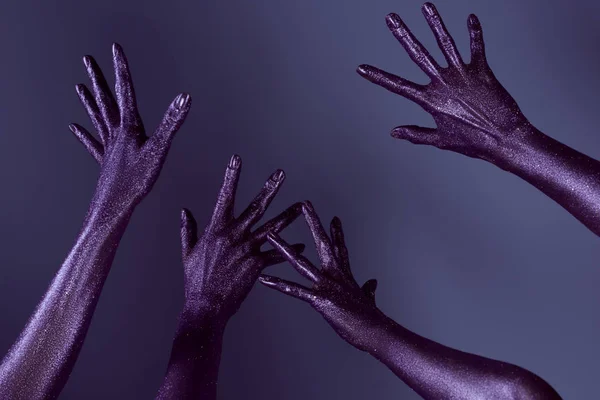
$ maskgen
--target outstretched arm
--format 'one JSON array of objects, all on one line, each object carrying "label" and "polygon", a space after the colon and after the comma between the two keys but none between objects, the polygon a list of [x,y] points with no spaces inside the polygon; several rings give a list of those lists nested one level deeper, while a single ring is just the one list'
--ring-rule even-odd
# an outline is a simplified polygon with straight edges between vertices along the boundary
[{"label": "outstretched arm", "polygon": [[436,8],[429,2],[423,5],[423,13],[435,36],[449,66],[441,67],[410,31],[397,14],[389,14],[386,19],[388,27],[413,60],[432,79],[428,85],[419,85],[369,65],[361,65],[358,69],[359,74],[374,83],[417,103],[433,116],[437,129],[408,125],[394,128],[391,133],[393,137],[410,141],[415,144],[429,145],[485,160],[526,180],[558,203],[596,234],[600,236],[600,162],[585,155],[555,140],[536,129],[524,116],[515,101],[498,81],[487,63],[481,26],[475,14],[468,17],[468,26],[471,42],[471,58],[468,64],[463,61]]},{"label": "outstretched arm", "polygon": [[83,343],[104,283],[107,277],[118,245],[136,205],[147,195],[159,175],[173,136],[184,121],[191,104],[189,95],[181,94],[172,102],[155,134],[149,138],[145,135],[142,121],[137,111],[133,87],[125,55],[119,45],[113,44],[113,57],[116,76],[116,100],[113,96],[96,62],[89,56],[84,57],[84,62],[92,82],[93,94],[83,85],[76,85],[77,92],[93,123],[99,139],[75,123],[69,127],[101,166],[100,177],[82,228],[73,247],[23,331],[0,365],[0,398],[25,400],[54,399],[59,395],[71,372]]},{"label": "outstretched arm", "polygon": [[311,204],[307,202],[303,207],[303,212],[313,236],[322,268],[318,269],[308,260],[300,255],[275,233],[269,234],[268,240],[303,276],[313,282],[313,287],[309,288],[271,276],[263,275],[259,278],[262,284],[308,302],[319,312],[342,338],[355,347],[369,353],[383,363],[408,385],[425,399],[512,399],[526,399],[547,400],[560,399],[559,395],[543,380],[531,372],[514,365],[455,350],[418,335],[401,326],[385,315],[376,307],[375,298],[376,280],[369,280],[361,288],[356,282],[352,274],[340,220],[336,216],[331,223],[331,238],[329,238]]},{"label": "outstretched arm", "polygon": [[[185,303],[179,322],[166,375],[158,394],[157,399],[200,399],[208,400],[216,398],[217,380],[223,335],[227,322],[235,314],[253,286],[262,270],[268,266],[283,262],[284,258],[275,250],[261,251],[260,247],[266,242],[267,232],[279,232],[297,218],[301,211],[300,203],[293,205],[255,230],[250,230],[260,220],[285,179],[284,171],[279,170],[272,174],[258,195],[239,217],[234,218],[234,199],[241,169],[241,158],[235,154],[228,165],[223,184],[210,223],[198,240],[196,223],[191,213],[187,210],[182,211],[181,243],[184,268]],[[302,253],[304,245],[295,245],[294,250]]]}]

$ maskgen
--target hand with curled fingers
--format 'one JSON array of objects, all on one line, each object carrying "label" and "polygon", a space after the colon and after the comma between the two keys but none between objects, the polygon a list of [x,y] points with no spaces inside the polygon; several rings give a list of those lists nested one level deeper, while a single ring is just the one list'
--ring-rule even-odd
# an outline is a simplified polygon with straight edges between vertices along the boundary
[{"label": "hand with curled fingers", "polygon": [[314,239],[320,263],[322,267],[318,269],[305,257],[299,254],[275,232],[270,232],[268,236],[269,241],[294,267],[302,275],[313,283],[312,290],[299,284],[268,275],[262,274],[259,279],[265,285],[308,302],[320,313],[341,337],[352,345],[364,351],[373,350],[370,342],[364,340],[369,336],[368,332],[385,323],[385,317],[375,305],[375,290],[378,284],[375,279],[368,280],[363,286],[359,286],[352,274],[340,219],[336,217],[330,223],[331,240],[327,235],[310,202],[306,202],[303,207],[303,212]]},{"label": "hand with curled fingers", "polygon": [[386,18],[388,28],[404,48],[410,57],[431,78],[427,85],[420,85],[369,65],[360,65],[357,71],[364,78],[419,105],[432,116],[437,127],[433,128],[410,125],[398,126],[392,130],[391,135],[396,138],[410,141],[415,144],[428,145],[487,161],[524,179],[557,202],[596,234],[600,235],[600,162],[589,157],[547,136],[534,127],[523,114],[516,102],[496,78],[487,61],[481,25],[477,17],[471,13],[468,19],[471,54],[469,64],[464,61],[435,6],[426,2],[421,9],[447,62],[447,67],[440,66],[427,50],[416,38],[398,15],[391,13]]},{"label": "hand with curled fingers", "polygon": [[321,268],[316,267],[274,232],[269,233],[268,240],[290,263],[302,275],[313,283],[312,288],[264,274],[259,279],[264,285],[307,302],[326,319],[339,336],[355,347],[372,355],[383,363],[411,388],[425,399],[480,399],[484,398],[505,399],[561,399],[554,389],[538,376],[520,367],[507,363],[456,350],[413,333],[386,316],[376,305],[374,295],[377,283],[374,279],[369,280],[360,288],[350,270],[349,259],[339,218],[334,218],[331,223],[331,238],[327,234],[311,204],[307,201],[303,206],[303,213],[314,240]]},{"label": "hand with curled fingers", "polygon": [[[272,174],[256,197],[238,218],[234,217],[234,201],[241,169],[241,158],[234,154],[227,168],[223,184],[210,222],[199,238],[197,231],[197,225],[190,211],[183,209],[182,214],[181,240],[184,275],[185,301],[174,343],[167,373],[158,395],[159,399],[195,398],[214,399],[216,395],[217,376],[223,335],[226,324],[236,312],[254,285],[261,272],[267,267],[286,261],[276,250],[261,251],[260,247],[266,242],[268,232],[280,232],[301,214],[301,203],[295,204],[253,231],[252,228],[262,217],[277,193],[286,176],[281,169]],[[304,250],[304,244],[291,246],[298,254]]]}]

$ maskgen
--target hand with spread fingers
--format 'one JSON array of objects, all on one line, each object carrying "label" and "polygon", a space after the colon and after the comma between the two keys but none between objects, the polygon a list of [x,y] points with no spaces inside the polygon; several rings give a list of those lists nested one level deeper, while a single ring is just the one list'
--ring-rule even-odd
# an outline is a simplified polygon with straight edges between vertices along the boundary
[{"label": "hand with spread fingers", "polygon": [[441,67],[411,32],[397,14],[389,14],[386,19],[388,27],[412,59],[430,78],[431,82],[425,85],[417,84],[369,65],[358,66],[358,73],[368,80],[392,92],[400,95],[416,103],[433,116],[437,128],[430,128],[410,125],[395,127],[391,133],[392,137],[456,152],[474,158],[485,160],[526,180],[557,202],[595,233],[600,235],[600,162],[574,150],[542,133],[531,124],[523,114],[515,101],[495,77],[487,61],[480,22],[475,15],[470,15],[468,19],[471,52],[470,63],[465,63],[434,5],[426,2],[421,9],[447,62],[447,67]]},{"label": "hand with spread fingers", "polygon": [[92,83],[92,92],[83,84],[76,85],[77,93],[91,120],[99,139],[77,124],[68,126],[76,136],[101,166],[101,171],[98,183],[100,195],[98,200],[120,205],[125,209],[135,206],[148,194],[157,179],[166,158],[173,137],[183,123],[191,105],[191,97],[184,93],[178,95],[172,102],[155,132],[150,138],[146,135],[143,123],[137,108],[135,94],[126,57],[121,47],[116,42],[113,46],[113,58],[116,82],[115,87],[116,99],[115,99],[99,66],[91,56],[84,56],[84,63]]},{"label": "hand with spread fingers", "polygon": [[312,288],[271,276],[261,275],[260,282],[269,287],[307,302],[320,313],[341,337],[356,348],[367,352],[382,362],[424,399],[502,399],[555,400],[561,398],[554,389],[538,376],[515,365],[452,349],[411,332],[388,317],[376,307],[374,296],[377,281],[369,280],[361,288],[352,276],[340,220],[335,217],[331,223],[331,239],[327,234],[311,204],[307,201],[303,206],[303,214],[312,233],[321,266],[320,270],[274,232],[269,233],[268,240],[290,263],[302,275],[313,283]]},{"label": "hand with spread fingers", "polygon": [[84,62],[92,82],[93,94],[83,85],[77,85],[77,90],[98,134],[99,140],[79,125],[70,125],[71,129],[101,166],[98,184],[83,225],[74,245],[21,334],[0,365],[0,398],[18,400],[54,399],[58,397],[73,368],[84,340],[105,281],[108,275],[119,243],[135,207],[150,190],[160,172],[173,137],[184,121],[190,107],[190,96],[185,94],[179,95],[168,109],[160,126],[152,137],[147,139],[136,107],[133,86],[125,56],[120,46],[115,44],[113,48],[113,58],[116,77],[116,101],[113,97],[100,69],[90,56],[84,57]]},{"label": "hand with spread fingers", "polygon": [[[174,342],[166,376],[157,398],[162,399],[182,399],[192,398],[215,399],[223,333],[227,322],[237,311],[265,267],[285,262],[284,257],[275,250],[261,251],[260,247],[266,242],[268,232],[280,232],[301,214],[301,203],[294,204],[280,214],[256,229],[251,229],[262,217],[277,193],[285,177],[284,172],[279,170],[272,174],[256,197],[239,217],[234,218],[234,201],[241,168],[241,158],[234,154],[227,168],[223,184],[210,222],[199,239],[196,223],[190,211],[183,209],[182,214],[181,240],[184,272],[185,301]],[[304,245],[300,244],[291,247],[299,254],[304,250]]]}]

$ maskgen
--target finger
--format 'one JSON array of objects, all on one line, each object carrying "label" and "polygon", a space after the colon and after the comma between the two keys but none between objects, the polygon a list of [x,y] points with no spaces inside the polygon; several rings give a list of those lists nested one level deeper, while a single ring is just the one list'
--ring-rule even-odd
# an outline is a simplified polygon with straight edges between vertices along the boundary
[{"label": "finger", "polygon": [[437,62],[433,59],[429,53],[414,36],[397,14],[391,13],[386,18],[387,25],[390,30],[407,52],[410,57],[432,80],[440,78],[439,73],[440,67]]},{"label": "finger", "polygon": [[117,105],[109,86],[100,68],[93,57],[89,56],[84,56],[83,61],[90,79],[92,83],[92,87],[95,99],[105,123],[110,126],[117,126],[119,122],[119,115]]},{"label": "finger", "polygon": [[257,244],[261,244],[266,241],[267,235],[270,232],[278,233],[292,223],[302,212],[302,203],[298,202],[288,208],[277,216],[268,221],[252,233],[251,241]]},{"label": "finger", "polygon": [[191,106],[191,96],[185,93],[181,93],[173,100],[166,112],[159,126],[152,137],[151,136],[145,144],[154,150],[157,154],[166,154],[169,147],[175,134],[183,124],[187,116]]},{"label": "finger", "polygon": [[484,44],[482,28],[479,20],[475,14],[471,14],[468,19],[468,27],[470,36],[471,58],[470,63],[476,65],[486,65],[487,63]]},{"label": "finger", "polygon": [[306,221],[312,234],[316,248],[318,256],[322,266],[322,269],[330,273],[334,273],[335,265],[333,251],[331,242],[323,226],[310,201],[306,201],[303,205],[303,213]]},{"label": "finger", "polygon": [[449,66],[452,66],[458,68],[462,68],[464,64],[455,44],[454,40],[447,30],[443,21],[436,8],[433,4],[428,2],[422,6],[422,11],[429,25],[432,30],[437,41],[438,45],[447,61]]},{"label": "finger", "polygon": [[115,91],[120,114],[121,122],[135,125],[140,123],[141,119],[138,112],[133,84],[127,60],[122,48],[118,43],[113,43],[113,62],[114,66],[116,83],[115,84]]},{"label": "finger", "polygon": [[233,155],[230,160],[226,171],[222,186],[220,190],[210,223],[211,226],[223,226],[230,221],[233,217],[234,202],[241,169],[242,161],[239,155]]},{"label": "finger", "polygon": [[390,133],[392,137],[399,139],[406,140],[414,144],[428,145],[432,145],[437,147],[442,146],[440,136],[435,128],[429,128],[412,125],[405,126],[400,126],[393,129]]},{"label": "finger", "polygon": [[369,65],[361,65],[357,68],[357,72],[363,77],[371,82],[384,88],[394,93],[404,97],[419,104],[423,103],[424,99],[424,86],[419,85],[392,74]]},{"label": "finger", "polygon": [[330,226],[330,230],[332,241],[334,255],[340,264],[340,267],[347,273],[351,275],[348,252],[345,242],[344,234],[342,228],[341,220],[337,216],[332,219]]},{"label": "finger", "polygon": [[242,213],[238,219],[241,229],[246,230],[248,229],[262,218],[266,210],[276,195],[281,185],[285,179],[285,174],[283,170],[276,170],[267,181],[259,193],[246,209]]},{"label": "finger", "polygon": [[312,302],[316,297],[314,293],[309,289],[299,284],[268,275],[263,274],[258,277],[259,282],[263,284],[268,287],[272,288],[281,292],[297,298],[308,302]]},{"label": "finger", "polygon": [[[288,260],[277,250],[267,250],[269,251],[262,252],[261,256],[263,260],[263,266],[264,268],[286,262]],[[305,249],[305,244],[295,244],[291,246],[293,251],[297,254],[301,254]]]},{"label": "finger", "polygon": [[371,279],[366,282],[363,285],[361,289],[365,295],[374,301],[375,301],[375,293],[377,286],[378,283],[376,279]]},{"label": "finger", "polygon": [[103,147],[101,143],[91,134],[84,128],[77,124],[70,124],[69,128],[78,139],[99,164],[101,164],[103,155]]},{"label": "finger", "polygon": [[271,245],[285,257],[285,258],[301,275],[315,283],[318,283],[321,279],[321,273],[310,261],[303,256],[296,253],[291,246],[280,237],[273,233],[269,233],[267,238]]},{"label": "finger", "polygon": [[180,235],[182,252],[182,256],[185,258],[191,251],[195,245],[198,239],[197,234],[197,224],[195,219],[192,214],[189,210],[184,208],[181,212],[181,222]]},{"label": "finger", "polygon": [[76,90],[79,97],[80,101],[86,110],[89,117],[103,144],[106,145],[108,140],[108,129],[104,122],[100,111],[92,95],[89,90],[86,86],[82,84],[76,85]]}]

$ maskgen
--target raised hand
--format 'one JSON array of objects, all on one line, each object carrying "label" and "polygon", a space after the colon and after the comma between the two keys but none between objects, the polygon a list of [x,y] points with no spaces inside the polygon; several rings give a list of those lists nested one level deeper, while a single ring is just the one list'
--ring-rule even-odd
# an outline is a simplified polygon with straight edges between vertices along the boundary
[{"label": "raised hand", "polygon": [[[238,218],[234,217],[234,200],[241,169],[241,158],[235,154],[230,160],[211,220],[199,239],[196,223],[190,211],[184,209],[182,213],[181,237],[184,272],[185,301],[174,343],[166,377],[157,397],[161,399],[200,398],[205,399],[216,399],[216,388],[223,333],[227,322],[237,311],[264,268],[285,261],[276,250],[261,251],[260,247],[266,242],[268,232],[279,232],[296,219],[301,211],[301,203],[295,204],[253,231],[252,228],[262,217],[277,193],[286,176],[281,169],[272,174],[256,197]],[[303,244],[292,246],[299,253],[305,249]]]},{"label": "raised hand", "polygon": [[359,286],[352,274],[340,219],[336,217],[330,223],[331,240],[328,236],[310,202],[306,202],[303,208],[304,215],[312,233],[321,265],[320,270],[274,232],[269,233],[268,240],[292,265],[299,273],[313,283],[312,289],[272,276],[262,274],[259,279],[263,284],[287,294],[308,302],[322,315],[342,338],[354,346],[365,351],[374,350],[364,334],[374,329],[383,319],[383,315],[375,305],[375,290],[378,284],[375,279],[368,280],[363,286]]},{"label": "raised hand", "polygon": [[84,85],[77,85],[77,91],[91,118],[99,140],[79,125],[71,124],[71,129],[102,167],[95,193],[76,242],[23,331],[0,365],[0,398],[18,400],[54,399],[59,395],[73,368],[83,343],[103,286],[111,267],[118,245],[136,205],[148,193],[159,174],[173,136],[183,122],[190,108],[190,96],[185,94],[179,95],[169,108],[155,134],[149,138],[145,136],[143,125],[136,108],[133,88],[126,60],[121,48],[115,44],[113,50],[116,78],[116,99],[115,101],[100,70],[94,60],[88,56],[83,58],[91,79],[94,96]]},{"label": "raised hand", "polygon": [[76,85],[77,93],[90,118],[99,139],[77,124],[68,126],[76,136],[101,166],[99,182],[103,193],[111,202],[123,204],[127,207],[137,204],[151,189],[159,174],[174,136],[183,123],[191,105],[191,97],[184,93],[178,95],[168,108],[159,126],[150,138],[146,135],[143,123],[138,111],[133,85],[126,57],[120,45],[114,43],[113,48],[113,59],[116,82],[115,86],[116,100],[114,97],[99,66],[91,56],[85,56],[83,60],[92,84],[92,92],[83,84]]},{"label": "raised hand", "polygon": [[357,348],[367,352],[382,362],[409,386],[425,399],[520,399],[553,400],[561,398],[547,383],[533,373],[517,366],[452,349],[413,333],[390,319],[376,307],[374,296],[377,281],[369,280],[361,288],[352,276],[340,221],[335,217],[331,223],[331,238],[329,238],[311,204],[307,202],[303,207],[304,216],[312,233],[321,265],[319,269],[297,252],[274,232],[268,234],[269,241],[292,265],[302,275],[313,283],[312,288],[271,276],[261,275],[260,282],[269,287],[307,302],[317,310],[343,339]]},{"label": "raised hand", "polygon": [[369,65],[358,66],[358,73],[369,81],[415,102],[432,115],[438,127],[432,128],[409,125],[399,126],[390,131],[393,137],[460,153],[470,157],[486,160],[525,179],[560,204],[595,233],[600,235],[600,163],[543,134],[527,120],[512,97],[497,80],[487,62],[481,25],[476,15],[470,15],[468,19],[471,52],[470,63],[464,62],[434,5],[426,2],[421,9],[434,34],[447,62],[447,67],[441,67],[411,32],[398,15],[391,13],[386,18],[388,27],[416,64],[427,74],[431,81],[426,85],[417,84]]}]

